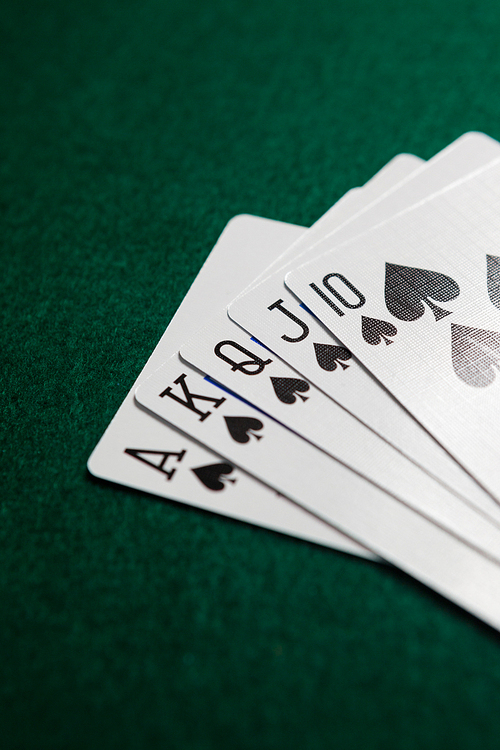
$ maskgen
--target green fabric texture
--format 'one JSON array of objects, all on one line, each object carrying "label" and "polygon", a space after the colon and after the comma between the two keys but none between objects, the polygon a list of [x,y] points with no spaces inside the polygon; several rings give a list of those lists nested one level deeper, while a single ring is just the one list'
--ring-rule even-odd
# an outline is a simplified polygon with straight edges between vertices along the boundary
[{"label": "green fabric texture", "polygon": [[0,510],[0,743],[2,750],[128,749],[259,750],[497,748],[500,705],[500,635],[399,571],[96,480],[86,473],[86,460],[152,350],[227,221],[242,211],[308,226],[348,189],[364,182],[399,151],[428,158],[465,131],[478,129],[500,138],[500,5],[494,1],[300,0],[4,0],[1,10],[0,165],[3,435]]}]

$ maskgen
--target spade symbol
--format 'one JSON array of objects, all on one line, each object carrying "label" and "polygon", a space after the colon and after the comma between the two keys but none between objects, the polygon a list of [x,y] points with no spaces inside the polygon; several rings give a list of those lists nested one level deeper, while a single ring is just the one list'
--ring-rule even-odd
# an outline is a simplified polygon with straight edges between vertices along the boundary
[{"label": "spade symbol", "polygon": [[255,434],[255,431],[263,430],[264,425],[260,420],[250,417],[224,417],[228,430],[231,436],[236,442],[244,444],[249,442],[251,434],[258,440],[259,440],[264,436]]},{"label": "spade symbol", "polygon": [[451,324],[452,362],[455,372],[459,378],[469,385],[478,388],[489,386],[495,379],[496,375],[495,368],[500,369],[500,334],[486,330]]},{"label": "spade symbol", "polygon": [[490,300],[497,308],[500,308],[500,258],[492,255],[487,255],[487,287]]},{"label": "spade symbol", "polygon": [[421,317],[425,311],[423,301],[430,307],[437,321],[452,313],[435,305],[428,297],[444,302],[452,300],[459,295],[460,289],[457,283],[448,276],[437,272],[386,263],[385,294],[386,306],[390,313],[400,320],[413,321]]},{"label": "spade symbol", "polygon": [[352,355],[350,351],[344,347],[331,345],[314,343],[313,345],[317,361],[319,365],[323,370],[330,371],[336,370],[338,364],[344,371],[350,366],[342,363],[352,358]]},{"label": "spade symbol", "polygon": [[281,402],[288,404],[295,404],[297,395],[304,403],[309,397],[302,396],[300,392],[307,392],[310,388],[310,384],[303,380],[292,378],[281,378],[271,377],[270,379],[277,397]]},{"label": "spade symbol", "polygon": [[394,342],[387,337],[392,337],[397,334],[397,330],[395,326],[388,322],[364,316],[362,316],[362,335],[364,340],[371,345],[378,345],[381,341],[383,339],[386,345],[392,344]]},{"label": "spade symbol", "polygon": [[225,481],[228,482],[235,483],[237,479],[224,477],[224,481],[220,479],[221,476],[230,474],[233,470],[233,466],[227,463],[217,463],[190,469],[209,490],[219,491],[225,488]]}]

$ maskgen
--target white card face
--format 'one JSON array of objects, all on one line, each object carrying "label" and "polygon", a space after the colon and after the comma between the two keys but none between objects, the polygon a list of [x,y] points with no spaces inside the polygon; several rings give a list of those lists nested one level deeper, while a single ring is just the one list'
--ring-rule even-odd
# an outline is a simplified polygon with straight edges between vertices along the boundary
[{"label": "white card face", "polygon": [[[498,370],[500,361],[500,159],[477,174],[289,275],[286,282],[393,394],[496,498],[500,501],[500,407]],[[343,289],[349,300],[340,292],[347,304],[332,308],[316,295],[310,283],[324,286],[325,281],[336,290],[330,300],[336,299],[337,290]]]},{"label": "white card face", "polygon": [[169,498],[354,554],[373,558],[368,551],[307,511],[277,494],[261,483],[223,462],[210,451],[177,432],[136,405],[133,396],[136,384],[151,373],[176,351],[184,339],[195,332],[204,316],[213,314],[225,304],[267,264],[304,232],[302,228],[256,217],[240,216],[230,222],[200,272],[155,350],[89,459],[88,469],[95,476],[157,495]]},{"label": "white card face", "polygon": [[[419,465],[474,502],[476,506],[495,514],[494,502],[409,415],[370,375],[353,356],[348,361],[340,358],[345,355],[341,342],[307,311],[283,285],[284,270],[280,270],[245,294],[239,296],[228,308],[230,317],[310,381]],[[478,134],[471,134],[461,138],[407,178],[399,189],[395,188],[348,222],[346,218],[337,233],[331,234],[329,241],[333,248],[335,236],[356,236],[358,227],[366,225],[367,215],[375,223],[417,200],[423,199],[431,192],[444,187],[453,176],[459,177],[473,168],[489,162],[499,152],[500,146],[496,141]],[[301,248],[307,244],[305,234],[300,240]]]},{"label": "white card face", "polygon": [[297,373],[254,341],[244,332],[232,323],[223,311],[180,348],[180,357],[234,392],[347,466],[472,545],[500,561],[500,507],[490,500],[496,515],[496,521],[487,518],[430,476],[338,405],[321,391],[305,380],[297,377]]},{"label": "white card face", "polygon": [[136,399],[145,407],[214,450],[225,460],[259,477],[276,490],[311,510],[384,558],[435,589],[495,627],[500,628],[500,565],[372,484],[286,428],[242,401],[221,389],[174,356],[142,383],[136,391]]}]

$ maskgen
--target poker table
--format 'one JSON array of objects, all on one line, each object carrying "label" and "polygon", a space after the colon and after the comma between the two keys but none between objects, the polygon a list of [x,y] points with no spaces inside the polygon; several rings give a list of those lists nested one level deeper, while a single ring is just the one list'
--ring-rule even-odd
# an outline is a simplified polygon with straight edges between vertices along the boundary
[{"label": "poker table", "polygon": [[410,152],[427,159],[465,131],[479,130],[500,139],[500,4],[492,1],[368,0],[210,0],[7,0],[2,4],[0,125],[1,133],[3,436],[0,505],[0,743],[3,750],[115,748],[262,749],[383,748],[387,750],[498,748],[500,701],[500,634],[396,569],[93,478],[86,470],[86,460],[140,371],[229,218],[246,212],[308,227],[350,188],[361,185],[397,153]]}]

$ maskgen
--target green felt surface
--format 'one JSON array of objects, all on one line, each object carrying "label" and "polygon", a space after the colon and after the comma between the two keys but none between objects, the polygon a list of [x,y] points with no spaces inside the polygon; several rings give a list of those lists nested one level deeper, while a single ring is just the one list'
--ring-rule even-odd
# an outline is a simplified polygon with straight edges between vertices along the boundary
[{"label": "green felt surface", "polygon": [[3,435],[0,516],[0,745],[3,750],[138,748],[213,750],[350,749],[497,748],[500,705],[500,635],[398,571],[92,479],[86,472],[86,459],[133,382],[226,222],[240,211],[309,225],[349,188],[365,181],[396,153],[406,150],[427,158],[463,132],[474,128],[500,138],[500,5],[495,1],[299,0],[5,0],[1,4],[0,169]]}]

